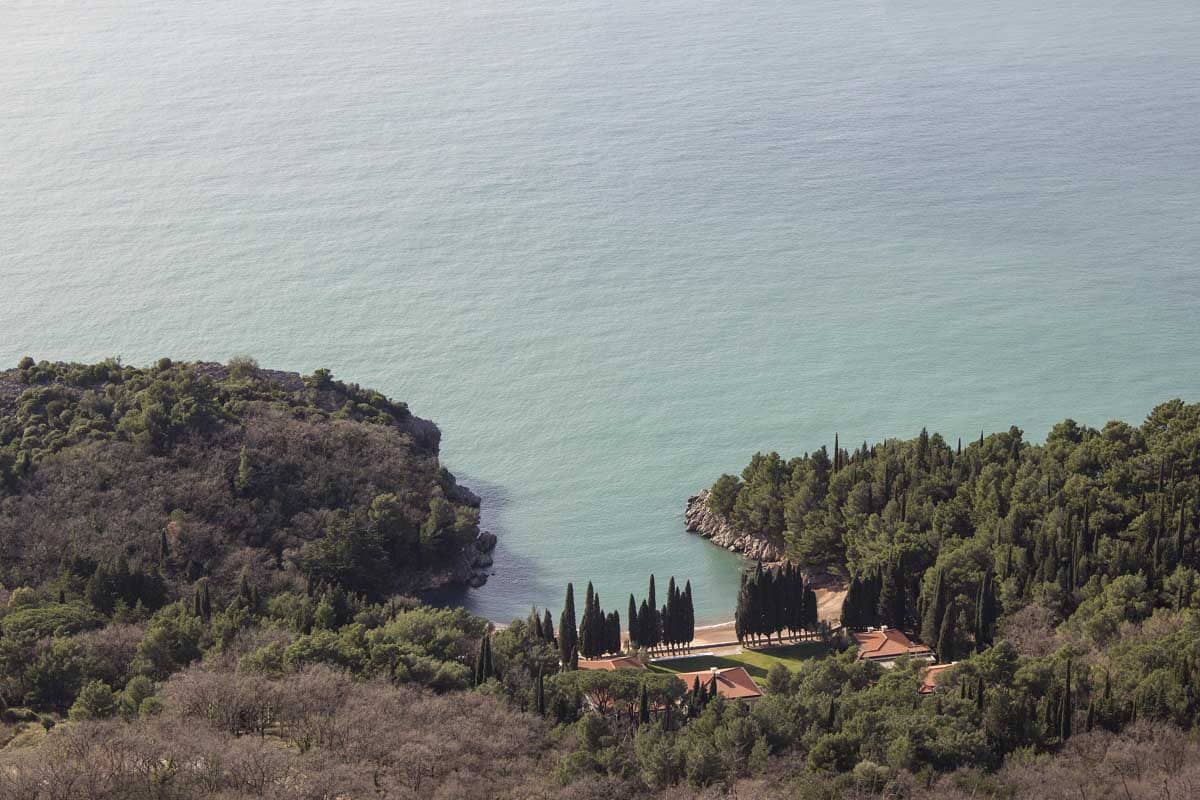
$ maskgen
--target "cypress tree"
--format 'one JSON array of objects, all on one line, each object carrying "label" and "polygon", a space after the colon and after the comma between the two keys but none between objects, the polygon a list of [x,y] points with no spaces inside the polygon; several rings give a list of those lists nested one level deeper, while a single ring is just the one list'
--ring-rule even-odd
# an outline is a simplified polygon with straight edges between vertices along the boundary
[{"label": "cypress tree", "polygon": [[981,652],[992,643],[992,634],[994,627],[996,612],[992,573],[989,568],[985,573],[979,587],[976,608],[976,626],[975,635],[977,652]]},{"label": "cypress tree", "polygon": [[530,614],[527,619],[527,624],[534,636],[541,641],[545,641],[545,636],[541,624],[541,618],[535,606],[531,610]]},{"label": "cypress tree", "polygon": [[985,689],[983,676],[981,675],[977,677],[976,694],[976,703],[978,711],[982,712],[984,708],[984,699]]},{"label": "cypress tree", "polygon": [[208,581],[205,578],[202,582],[201,595],[202,615],[205,620],[210,620],[212,613],[212,606]]},{"label": "cypress tree", "polygon": [[643,683],[639,706],[639,720],[640,724],[646,724],[650,722],[650,713],[648,691]]},{"label": "cypress tree", "polygon": [[956,656],[955,644],[956,630],[956,619],[958,615],[957,603],[952,602],[946,609],[941,627],[937,638],[939,659],[944,663],[950,663],[954,661]]},{"label": "cypress tree", "polygon": [[841,612],[841,622],[844,627],[851,630],[863,627],[860,609],[862,586],[859,578],[855,575],[850,580],[844,600]]},{"label": "cypress tree", "polygon": [[735,633],[739,643],[743,643],[750,632],[749,625],[751,598],[747,573],[743,572],[740,577],[740,583],[735,613]]},{"label": "cypress tree", "polygon": [[639,644],[639,624],[637,606],[633,595],[631,592],[629,599],[627,618],[630,646],[635,649]]},{"label": "cypress tree", "polygon": [[544,640],[553,646],[556,642],[556,638],[551,613],[549,609],[545,609],[541,627]]},{"label": "cypress tree", "polygon": [[495,675],[495,672],[490,643],[490,634],[486,634],[481,641],[477,656],[474,673],[475,685],[478,686],[484,683]]},{"label": "cypress tree", "polygon": [[684,641],[689,649],[695,637],[695,620],[692,587],[689,580],[685,582],[684,597],[685,618],[684,631],[685,636]]},{"label": "cypress tree", "polygon": [[564,668],[568,668],[574,659],[577,664],[577,656],[572,655],[577,649],[577,636],[576,619],[574,603],[573,585],[568,583],[564,608],[561,616],[559,631],[560,655]]},{"label": "cypress tree", "polygon": [[826,723],[826,727],[829,731],[833,731],[835,727],[837,710],[836,699],[831,697],[828,708]]},{"label": "cypress tree", "polygon": [[946,610],[946,590],[943,570],[939,568],[935,573],[931,598],[926,604],[925,614],[922,624],[921,635],[927,645],[936,651],[938,650],[938,638]]},{"label": "cypress tree", "polygon": [[1060,739],[1064,742],[1068,740],[1072,733],[1072,706],[1071,697],[1072,693],[1071,678],[1071,659],[1067,659],[1065,673],[1064,690],[1060,712],[1060,720],[1059,729]]},{"label": "cypress tree", "polygon": [[537,681],[536,694],[536,713],[540,716],[545,716],[546,708],[544,681],[543,673],[539,670]]},{"label": "cypress tree", "polygon": [[903,572],[898,563],[890,563],[880,575],[880,592],[877,604],[878,615],[883,625],[896,628],[902,628],[905,622],[907,603]]},{"label": "cypress tree", "polygon": [[170,554],[170,549],[166,529],[160,530],[159,555],[159,564],[165,566]]},{"label": "cypress tree", "polygon": [[658,607],[656,599],[655,582],[655,576],[651,574],[649,580],[647,603],[650,613],[649,623],[647,627],[650,637],[647,643],[650,647],[657,646],[660,642],[660,632],[661,628],[658,616]]},{"label": "cypress tree", "polygon": [[1086,732],[1092,732],[1094,725],[1095,715],[1094,700],[1089,700],[1086,722]]},{"label": "cypress tree", "polygon": [[1184,556],[1185,524],[1185,512],[1186,502],[1180,504],[1176,536],[1175,559],[1176,563],[1182,563]]},{"label": "cypress tree", "polygon": [[673,650],[677,641],[677,600],[674,576],[670,576],[668,585],[665,608],[665,612],[662,617],[663,639],[668,648]]},{"label": "cypress tree", "polygon": [[790,589],[786,582],[783,570],[772,570],[769,586],[770,590],[770,626],[781,642],[784,630],[787,626],[787,613],[789,604],[788,600]]},{"label": "cypress tree", "polygon": [[582,658],[591,658],[591,634],[590,629],[593,616],[593,609],[594,595],[589,582],[588,590],[585,594],[585,604],[579,619],[579,623],[576,646]]},{"label": "cypress tree", "polygon": [[647,600],[643,599],[638,612],[639,644],[644,647],[651,648],[653,641],[652,626],[653,628],[653,615],[650,611]]},{"label": "cypress tree", "polygon": [[819,613],[817,597],[815,592],[810,586],[806,586],[805,591],[805,602],[804,604],[805,616],[802,627],[809,631],[818,629],[818,617]]}]

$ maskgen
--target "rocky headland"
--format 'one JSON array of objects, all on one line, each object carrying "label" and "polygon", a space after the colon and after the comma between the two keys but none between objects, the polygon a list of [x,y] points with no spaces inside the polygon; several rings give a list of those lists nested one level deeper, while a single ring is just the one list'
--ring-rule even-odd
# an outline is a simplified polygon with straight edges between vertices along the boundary
[{"label": "rocky headland", "polygon": [[709,490],[705,489],[688,499],[687,506],[684,514],[686,530],[708,539],[714,544],[730,551],[740,553],[751,559],[767,562],[782,561],[784,554],[781,545],[763,537],[737,530],[730,520],[713,512],[708,505]]}]

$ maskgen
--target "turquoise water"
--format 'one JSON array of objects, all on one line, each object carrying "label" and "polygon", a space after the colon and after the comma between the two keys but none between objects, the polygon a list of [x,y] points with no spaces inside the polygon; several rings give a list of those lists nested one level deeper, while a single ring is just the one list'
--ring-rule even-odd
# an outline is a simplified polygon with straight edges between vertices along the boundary
[{"label": "turquoise water", "polygon": [[444,460],[485,498],[485,523],[502,536],[495,577],[466,602],[497,620],[549,603],[558,611],[565,582],[593,580],[606,603],[620,608],[649,572],[692,579],[702,620],[729,618],[739,561],[682,531],[685,498],[762,447],[793,454],[830,443],[913,435],[925,424],[951,438],[1019,424],[1034,438],[1067,414],[1096,426],[1113,417],[1139,421],[1156,401],[1200,396],[1200,6],[1195,0],[718,2],[311,0],[14,2],[0,6],[0,364],[27,354],[64,360],[257,357],[264,365],[308,371],[320,366],[403,399],[444,428]]}]

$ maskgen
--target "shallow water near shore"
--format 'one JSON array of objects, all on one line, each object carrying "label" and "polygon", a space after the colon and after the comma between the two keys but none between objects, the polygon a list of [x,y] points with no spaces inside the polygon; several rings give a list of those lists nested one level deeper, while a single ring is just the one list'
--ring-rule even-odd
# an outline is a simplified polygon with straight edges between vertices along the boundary
[{"label": "shallow water near shore", "polygon": [[952,439],[1019,424],[1034,439],[1067,415],[1097,427],[1112,417],[1139,422],[1157,401],[1200,397],[1200,6],[1194,0],[906,2],[475,2],[102,0],[95,3],[8,3],[0,16],[0,364],[25,356],[69,360],[256,357],[263,365],[307,372],[319,367],[386,392],[442,426],[444,462],[484,498],[485,525],[500,535],[494,578],[462,601],[498,621],[549,604],[557,616],[566,581],[594,582],[606,605],[620,609],[651,573],[693,580],[700,623],[730,618],[740,561],[682,530],[686,497],[764,448],[792,455],[833,443],[915,435],[924,424]]}]

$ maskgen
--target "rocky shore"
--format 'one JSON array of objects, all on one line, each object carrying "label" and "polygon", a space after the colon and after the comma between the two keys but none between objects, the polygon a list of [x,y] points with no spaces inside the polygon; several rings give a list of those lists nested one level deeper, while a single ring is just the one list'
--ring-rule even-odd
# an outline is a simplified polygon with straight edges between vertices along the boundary
[{"label": "rocky shore", "polygon": [[783,559],[783,551],[780,545],[759,536],[738,531],[729,520],[713,512],[708,505],[709,490],[705,489],[688,499],[684,517],[687,531],[696,533],[717,545],[731,551],[740,553],[751,559],[767,562],[775,562]]},{"label": "rocky shore", "polygon": [[491,568],[494,562],[493,552],[497,543],[497,537],[492,532],[484,530],[474,542],[465,547],[458,559],[451,564],[425,571],[417,575],[408,591],[412,593],[418,593],[461,585],[478,588],[484,585],[491,573]]}]

